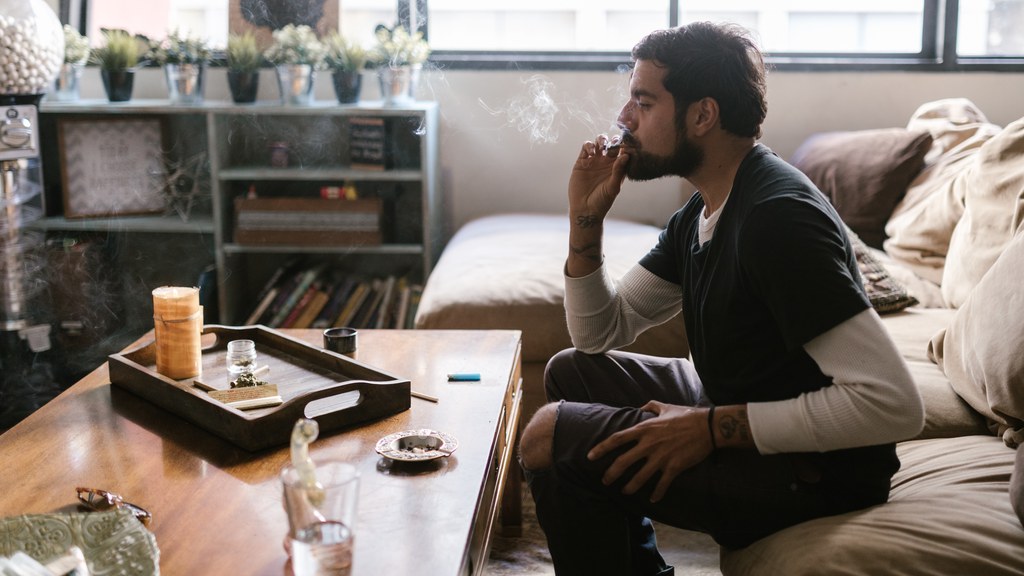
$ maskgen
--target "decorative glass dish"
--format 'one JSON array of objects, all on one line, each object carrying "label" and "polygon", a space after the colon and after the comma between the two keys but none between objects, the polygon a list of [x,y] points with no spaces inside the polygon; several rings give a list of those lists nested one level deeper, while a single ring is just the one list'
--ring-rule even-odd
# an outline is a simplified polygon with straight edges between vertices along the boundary
[{"label": "decorative glass dish", "polygon": [[428,429],[420,429],[416,430],[408,430],[388,435],[380,439],[376,445],[376,451],[383,456],[392,460],[412,462],[427,461],[449,456],[458,448],[458,441],[452,436],[446,433]]}]

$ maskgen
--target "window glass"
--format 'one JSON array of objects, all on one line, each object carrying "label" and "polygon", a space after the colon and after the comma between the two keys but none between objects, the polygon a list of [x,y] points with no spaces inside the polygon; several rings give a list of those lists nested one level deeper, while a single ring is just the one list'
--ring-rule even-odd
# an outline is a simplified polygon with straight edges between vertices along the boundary
[{"label": "window glass", "polygon": [[[669,0],[477,0],[428,0],[430,43],[434,50],[469,51],[545,51],[627,52],[648,31],[669,26]],[[917,54],[921,52],[925,0],[677,0],[679,23],[703,20],[735,22],[754,31],[764,49],[772,54],[831,53],[872,53]],[[272,13],[305,9],[324,14],[320,29],[340,29],[344,35],[367,45],[372,42],[375,25],[396,23],[398,0],[149,0],[143,3],[120,0],[85,0],[89,10],[87,31],[94,45],[100,43],[100,27],[121,28],[158,39],[175,30],[207,39],[215,47],[224,47],[229,32],[242,22],[245,9]],[[1024,0],[959,0],[957,53],[966,56],[1024,56]]]},{"label": "window glass", "polygon": [[1024,56],[1024,0],[960,0],[959,5],[957,45],[957,54],[965,56]]},{"label": "window glass", "polygon": [[397,0],[343,0],[344,11],[339,14],[339,0],[148,0],[144,2],[128,2],[124,0],[88,0],[88,35],[95,46],[102,42],[100,28],[120,28],[159,40],[176,30],[186,35],[206,39],[213,47],[225,47],[229,31],[252,25],[242,14],[255,12],[261,18],[284,21],[312,14],[319,16],[316,27],[322,30],[340,29],[343,33],[367,45],[373,40],[373,31],[377,24],[393,25],[397,18]]},{"label": "window glass", "polygon": [[374,30],[379,23],[391,27],[398,21],[396,0],[337,0],[340,4],[338,30],[346,37],[365,46],[369,46],[375,41]]},{"label": "window glass", "polygon": [[496,0],[486,2],[479,0],[429,0],[429,16],[427,23],[432,48],[439,50],[484,51],[580,51],[617,52],[628,51],[646,32],[669,25],[668,0],[632,0],[625,4],[620,0]]},{"label": "window glass", "polygon": [[769,2],[761,0],[679,0],[679,23],[685,23],[702,20],[735,22],[755,32],[760,41],[762,49],[772,53],[917,53],[921,52],[924,9],[924,0],[829,0],[776,0]]}]

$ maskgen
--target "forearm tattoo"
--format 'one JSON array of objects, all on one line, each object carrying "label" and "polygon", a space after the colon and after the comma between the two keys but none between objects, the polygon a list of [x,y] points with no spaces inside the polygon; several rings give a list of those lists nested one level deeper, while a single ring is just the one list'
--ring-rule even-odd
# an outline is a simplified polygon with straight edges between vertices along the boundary
[{"label": "forearm tattoo", "polygon": [[718,419],[719,433],[727,440],[738,438],[743,441],[747,441],[751,438],[749,430],[749,422],[747,416],[746,410],[741,410],[736,416],[724,414]]},{"label": "forearm tattoo", "polygon": [[569,246],[573,253],[573,254],[579,257],[599,263],[602,259],[602,253],[600,247],[600,243],[593,243],[578,247],[576,246]]},{"label": "forearm tattoo", "polygon": [[[599,263],[602,259],[602,252],[600,239],[596,242],[593,242],[581,245],[569,245],[574,255]],[[578,228],[583,229],[592,229],[601,226],[603,219],[590,215],[581,215],[576,217],[575,221]]]}]

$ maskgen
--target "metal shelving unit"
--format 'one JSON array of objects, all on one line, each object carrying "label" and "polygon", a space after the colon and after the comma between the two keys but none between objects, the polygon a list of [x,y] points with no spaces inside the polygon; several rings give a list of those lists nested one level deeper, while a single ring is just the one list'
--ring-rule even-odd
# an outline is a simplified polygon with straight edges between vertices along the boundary
[{"label": "metal shelving unit", "polygon": [[[224,101],[208,101],[198,104],[172,104],[167,100],[136,100],[114,104],[103,100],[85,100],[74,102],[44,102],[40,110],[44,116],[60,117],[158,116],[172,121],[183,116],[199,116],[205,134],[196,134],[208,154],[211,199],[208,213],[195,214],[186,221],[173,214],[160,216],[66,219],[53,210],[33,226],[48,231],[79,231],[188,234],[212,234],[218,282],[219,323],[242,323],[266,281],[281,264],[297,256],[325,260],[358,274],[405,274],[420,282],[425,281],[441,252],[442,230],[439,179],[438,108],[436,102],[416,102],[401,106],[384,106],[379,102],[361,102],[352,106],[320,101],[307,106],[287,106],[266,102],[246,106]],[[353,182],[362,193],[383,198],[387,213],[381,215],[388,227],[380,245],[244,245],[234,242],[235,199],[256,188],[261,195],[302,194],[323,185],[339,185]],[[348,123],[351,118],[381,118],[387,126],[389,159],[395,164],[382,170],[353,168],[349,162]],[[292,157],[287,167],[272,166],[266,149],[268,142],[289,141]]]}]

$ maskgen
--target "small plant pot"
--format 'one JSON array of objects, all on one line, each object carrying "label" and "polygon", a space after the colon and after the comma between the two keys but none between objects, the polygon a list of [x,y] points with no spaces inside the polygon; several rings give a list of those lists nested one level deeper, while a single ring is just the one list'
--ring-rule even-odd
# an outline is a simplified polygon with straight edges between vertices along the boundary
[{"label": "small plant pot", "polygon": [[282,102],[286,105],[309,105],[312,101],[316,70],[310,65],[277,65],[276,70]]},{"label": "small plant pot", "polygon": [[362,81],[362,76],[361,72],[356,71],[336,70],[332,72],[332,78],[335,92],[339,103],[355,103],[359,101]]},{"label": "small plant pot", "polygon": [[53,96],[56,101],[75,101],[79,99],[80,89],[80,81],[83,67],[81,64],[69,63],[64,63],[59,71],[55,81]]},{"label": "small plant pot", "polygon": [[398,106],[408,104],[415,101],[415,95],[421,69],[419,65],[393,67],[386,65],[377,70],[377,74],[384,106]]},{"label": "small plant pot", "polygon": [[251,103],[255,102],[257,96],[259,85],[259,71],[248,72],[234,71],[229,70],[227,74],[228,82],[234,103]]},{"label": "small plant pot", "polygon": [[101,76],[106,93],[110,102],[120,102],[129,101],[132,96],[134,76],[134,70],[101,70]]},{"label": "small plant pot", "polygon": [[203,87],[205,72],[205,65],[187,63],[185,64],[165,64],[164,69],[170,101],[174,103],[201,103],[203,99]]}]

